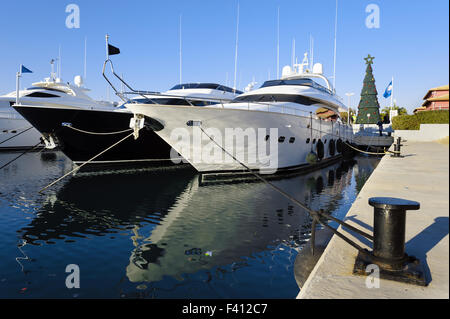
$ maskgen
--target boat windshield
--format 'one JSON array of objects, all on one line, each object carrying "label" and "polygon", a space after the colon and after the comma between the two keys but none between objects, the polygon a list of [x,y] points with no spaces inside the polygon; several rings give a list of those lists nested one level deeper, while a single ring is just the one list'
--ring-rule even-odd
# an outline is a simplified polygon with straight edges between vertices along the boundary
[{"label": "boat windshield", "polygon": [[185,105],[204,106],[216,104],[218,103],[213,101],[199,100],[193,100],[189,99],[189,102],[187,99],[179,98],[151,98],[143,99],[145,98],[140,98],[138,99],[134,99],[132,100],[136,103],[143,104],[148,104],[169,105]]},{"label": "boat windshield", "polygon": [[34,86],[27,89],[28,90],[42,90],[53,91],[63,93],[68,93],[64,91],[59,89],[44,87]]},{"label": "boat windshield", "polygon": [[272,80],[264,82],[261,88],[275,86],[289,85],[296,86],[306,86],[313,87],[320,90],[330,93],[330,91],[325,87],[308,78],[303,78],[301,79],[279,80]]},{"label": "boat windshield", "polygon": [[180,84],[176,85],[169,90],[191,89],[212,89],[232,93],[242,94],[243,92],[242,91],[234,90],[233,89],[219,84],[213,83],[187,83],[183,84]]}]

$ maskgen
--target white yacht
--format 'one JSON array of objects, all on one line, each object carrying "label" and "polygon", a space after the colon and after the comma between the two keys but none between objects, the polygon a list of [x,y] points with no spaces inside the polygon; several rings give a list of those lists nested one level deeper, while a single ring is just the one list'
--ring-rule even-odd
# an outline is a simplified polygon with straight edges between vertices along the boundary
[{"label": "white yacht", "polygon": [[[71,109],[83,108],[94,109],[111,109],[117,104],[101,101],[95,101],[86,94],[89,90],[83,86],[82,80],[81,76],[76,76],[74,80],[75,84],[64,83],[61,79],[54,77],[45,78],[43,81],[33,83],[32,87],[19,91],[19,103],[22,105],[34,106],[45,105],[49,107]],[[0,145],[0,150],[12,150],[27,149],[32,147],[42,141],[42,135],[33,125],[12,107],[16,102],[16,91],[0,96],[0,142],[7,141]],[[47,141],[49,147],[54,147],[53,143]]]},{"label": "white yacht", "polygon": [[[284,67],[281,79],[267,81],[258,89],[243,93],[230,102],[205,106],[156,104],[149,105],[133,101],[124,105],[138,117],[144,116],[160,123],[156,133],[170,145],[177,152],[200,172],[231,172],[246,169],[258,170],[262,173],[272,174],[284,169],[305,169],[340,157],[346,142],[352,142],[352,129],[342,121],[339,113],[347,109],[336,95],[328,80],[323,74],[321,64],[317,63],[310,69],[306,54],[302,63]],[[325,87],[319,84],[314,80],[323,80]]]},{"label": "white yacht", "polygon": [[[20,105],[14,105],[15,109],[29,121],[43,136],[46,142],[52,144],[58,144],[62,152],[73,161],[76,165],[83,164],[130,133],[130,121],[133,117],[133,113],[121,105],[95,101],[85,94],[85,90],[81,85],[73,86],[66,84],[60,88],[56,83],[46,89],[51,91],[38,93],[46,95],[39,102],[31,103],[21,99]],[[129,138],[88,164],[99,166],[152,166],[164,164],[173,164],[170,159],[171,147],[150,129],[152,123],[146,123],[146,129],[142,130],[139,140]],[[150,107],[155,104],[165,104],[191,106],[210,106],[216,103],[229,102],[238,95],[230,88],[214,83],[187,83],[177,85],[164,93],[136,91],[130,92],[121,92],[120,96],[136,95],[131,101]]]}]

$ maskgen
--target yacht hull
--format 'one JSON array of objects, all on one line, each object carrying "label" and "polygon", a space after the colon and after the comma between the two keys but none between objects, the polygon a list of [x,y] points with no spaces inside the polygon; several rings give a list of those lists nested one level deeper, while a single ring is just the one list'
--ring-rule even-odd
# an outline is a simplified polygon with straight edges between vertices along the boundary
[{"label": "yacht hull", "polygon": [[[130,119],[133,115],[129,112],[102,111],[94,110],[28,106],[23,105],[13,107],[45,136],[52,136],[56,141],[62,152],[76,164],[80,164],[85,162],[128,135],[130,131],[117,134],[105,135],[89,134],[85,132],[93,132],[99,133],[123,131],[129,128]],[[171,147],[157,136],[152,130],[144,129],[140,131],[140,138],[136,140],[130,137],[92,161],[89,165],[121,166],[126,165],[141,166],[172,165],[169,156]],[[71,127],[86,131],[81,132],[62,125],[62,123],[70,123]]]},{"label": "yacht hull", "polygon": [[[164,128],[155,132],[193,166],[198,172],[226,172],[241,171],[245,169],[242,164],[253,170],[258,170],[262,173],[273,174],[283,169],[302,168],[306,169],[317,164],[306,159],[311,152],[316,153],[320,138],[323,144],[323,156],[318,162],[325,161],[341,155],[338,151],[332,152],[329,146],[331,140],[335,141],[339,138],[343,141],[351,142],[351,130],[347,126],[333,122],[315,119],[308,117],[271,112],[214,107],[169,106],[129,104],[126,107],[136,114],[141,114],[151,118],[161,123]],[[236,143],[231,149],[226,147],[227,132],[248,129],[256,133],[256,139],[253,139],[253,147],[250,138],[240,146]],[[259,146],[264,147],[266,158],[259,157]],[[179,138],[178,133],[189,132],[189,139]],[[211,138],[215,139],[214,135],[220,137],[216,140],[221,146],[214,145]],[[215,152],[219,152],[220,156],[214,157],[212,161],[210,155]],[[240,162],[232,158],[230,154],[237,158]]]}]

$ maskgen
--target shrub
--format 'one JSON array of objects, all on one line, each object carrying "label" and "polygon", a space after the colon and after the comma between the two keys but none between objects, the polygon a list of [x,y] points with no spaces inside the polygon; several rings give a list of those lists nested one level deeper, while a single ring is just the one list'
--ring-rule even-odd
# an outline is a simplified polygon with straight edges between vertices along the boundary
[{"label": "shrub", "polygon": [[426,111],[418,112],[414,115],[403,115],[397,116],[392,119],[392,128],[395,130],[420,130],[420,124],[449,124],[449,110],[440,110],[438,111]]},{"label": "shrub", "polygon": [[416,115],[420,124],[448,124],[449,122],[449,111],[447,110],[440,110],[436,111],[427,111],[417,112],[417,114]]},{"label": "shrub", "polygon": [[418,118],[414,115],[398,115],[400,116],[395,116],[392,120],[392,128],[395,130],[419,130],[420,126],[420,124],[417,119]]}]

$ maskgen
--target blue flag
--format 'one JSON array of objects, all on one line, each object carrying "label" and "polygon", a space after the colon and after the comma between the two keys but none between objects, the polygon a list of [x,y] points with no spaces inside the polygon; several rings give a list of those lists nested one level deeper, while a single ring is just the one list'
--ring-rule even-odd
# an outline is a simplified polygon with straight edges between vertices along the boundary
[{"label": "blue flag", "polygon": [[33,73],[32,71],[25,67],[26,66],[21,65],[21,73]]},{"label": "blue flag", "polygon": [[391,81],[385,91],[383,95],[385,99],[386,98],[387,98],[391,96],[392,92],[392,81]]}]

